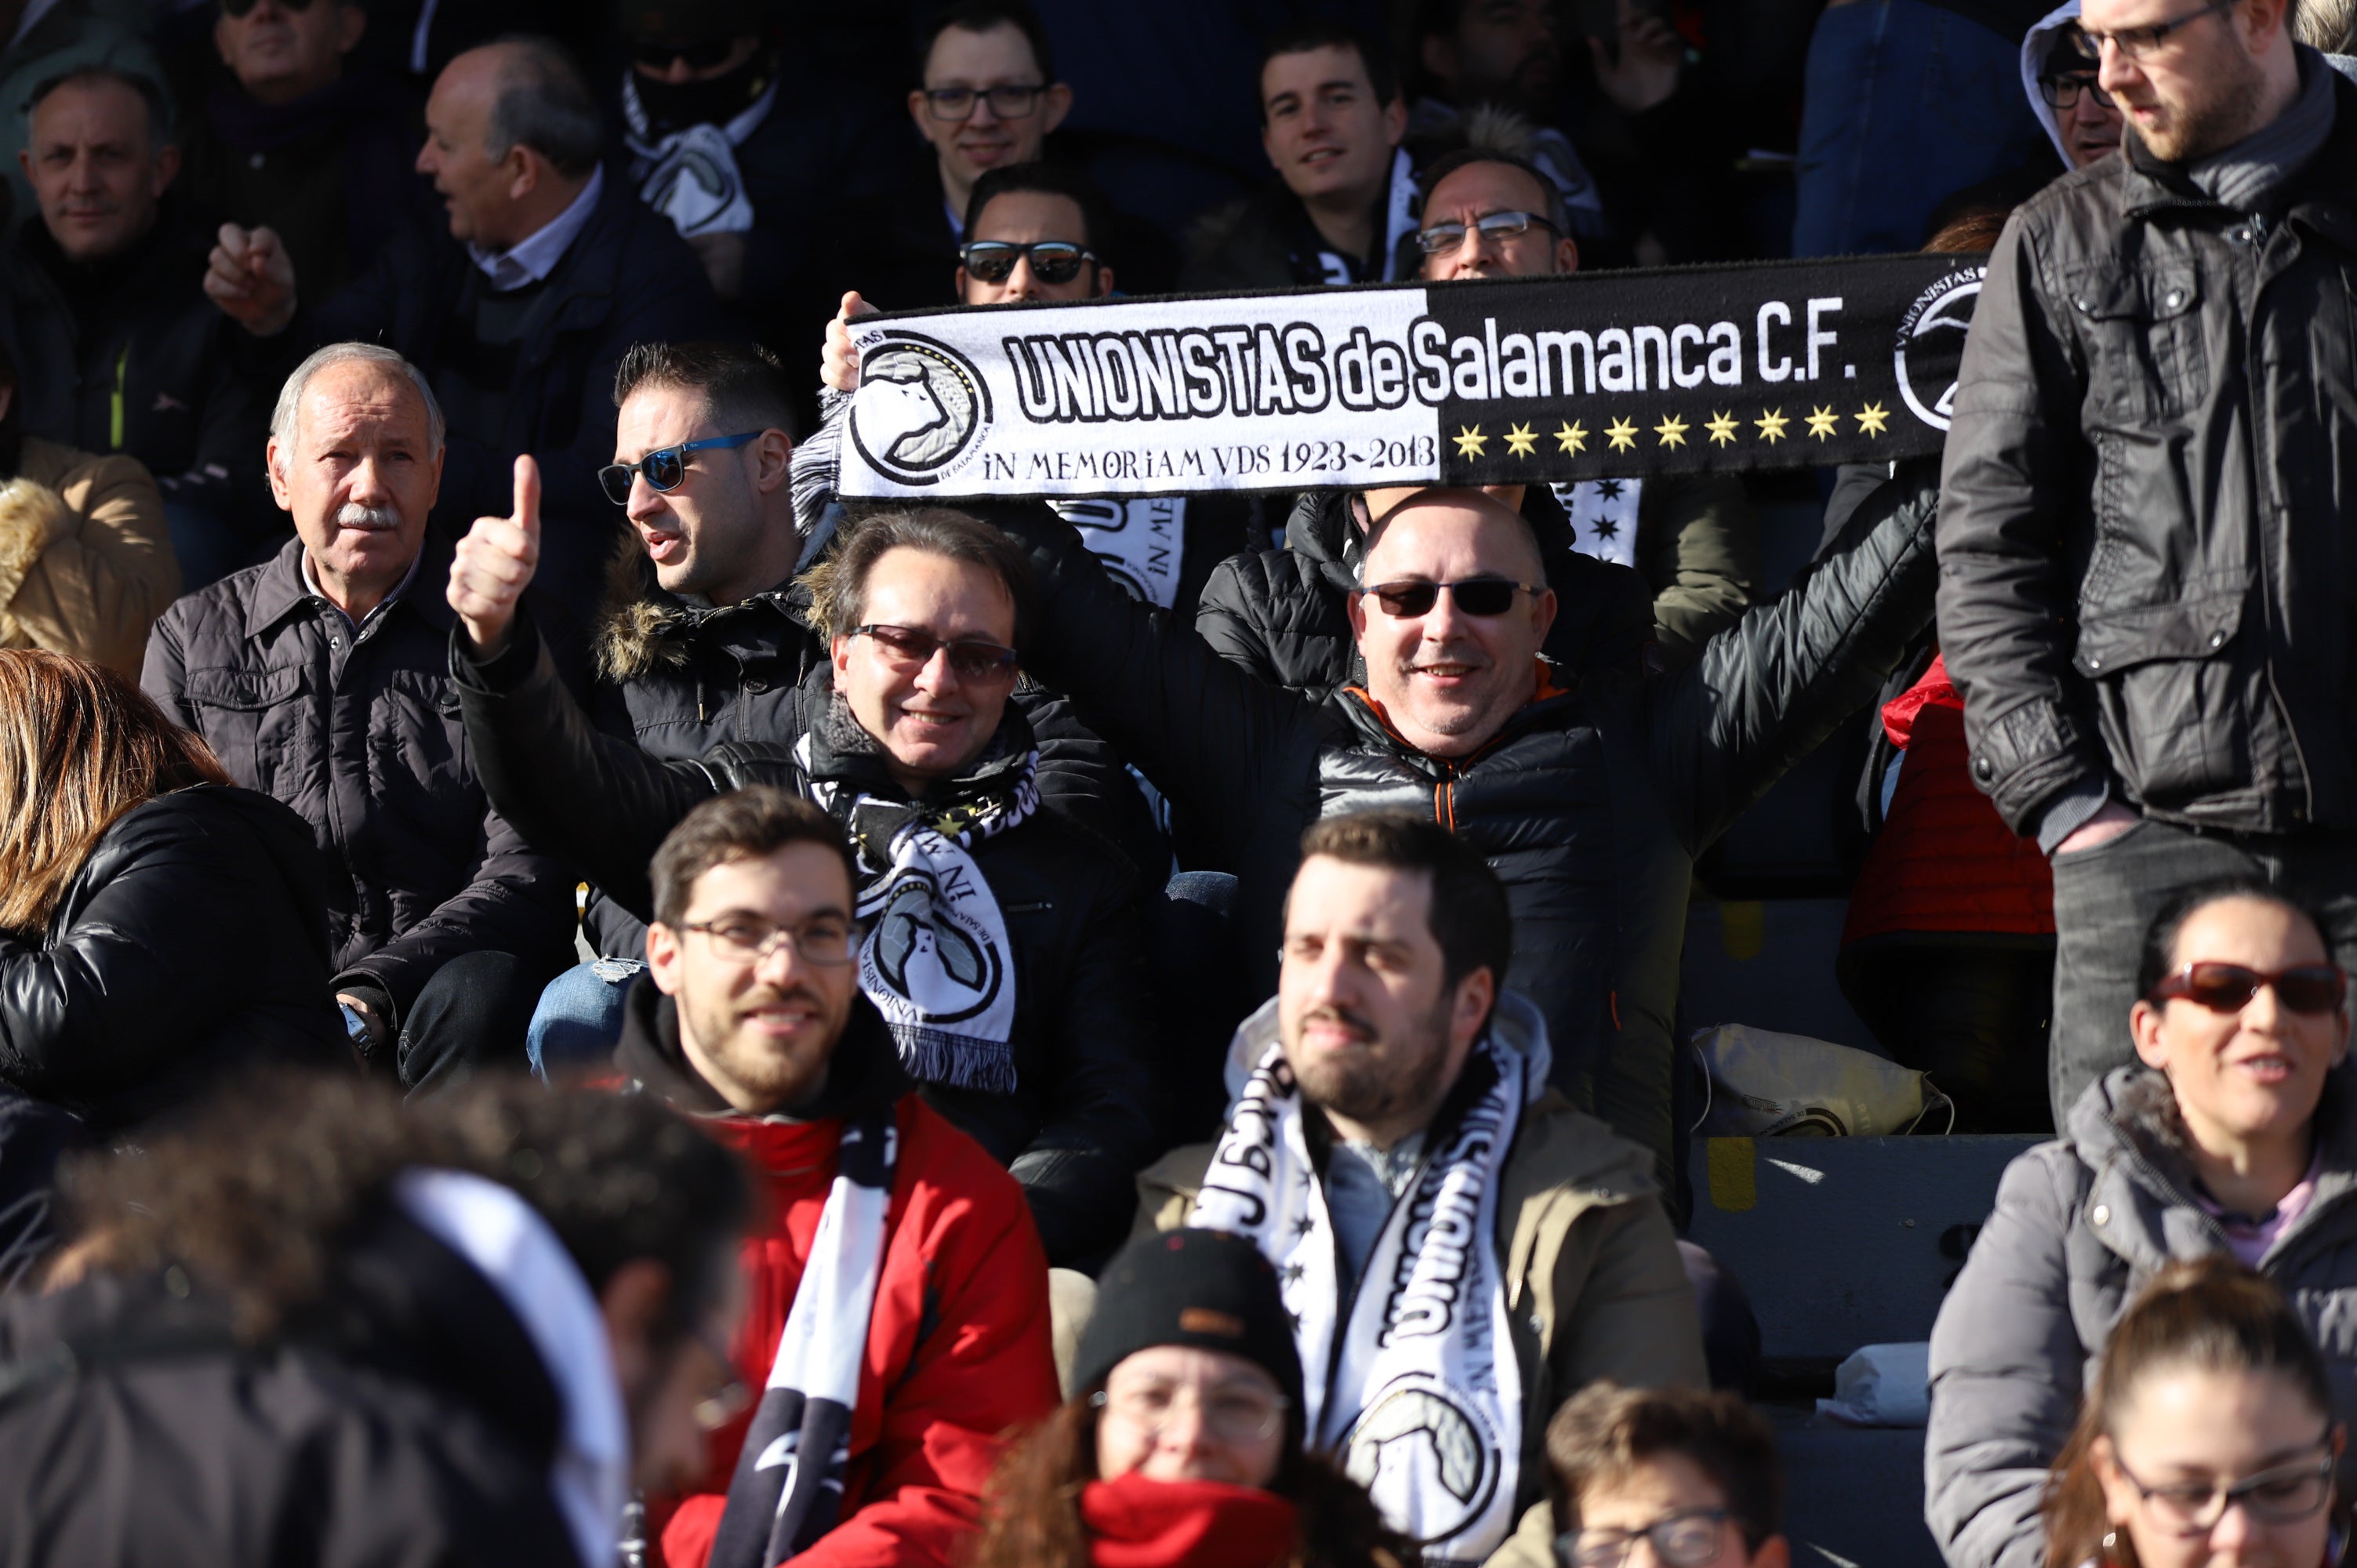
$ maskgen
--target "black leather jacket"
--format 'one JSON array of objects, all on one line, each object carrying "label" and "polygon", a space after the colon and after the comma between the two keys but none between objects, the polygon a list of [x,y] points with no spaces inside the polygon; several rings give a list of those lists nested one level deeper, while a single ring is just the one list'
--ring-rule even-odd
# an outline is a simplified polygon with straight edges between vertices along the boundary
[{"label": "black leather jacket", "polygon": [[[1684,671],[1649,679],[1626,657],[1554,675],[1555,682],[1470,759],[1433,758],[1403,742],[1362,695],[1348,689],[1311,697],[1282,690],[1224,661],[1200,639],[1141,610],[1110,581],[1062,522],[1040,505],[974,506],[1028,544],[1043,586],[1032,665],[1098,715],[1107,737],[1180,808],[1206,825],[1211,864],[1241,878],[1235,918],[1258,984],[1273,989],[1283,909],[1304,826],[1318,817],[1389,805],[1429,813],[1482,851],[1506,884],[1514,917],[1515,957],[1507,981],[1541,1007],[1553,1037],[1557,1086],[1668,1161],[1673,1026],[1692,861],[1740,811],[1869,696],[1931,613],[1934,572],[1927,512],[1871,506],[1857,520],[1842,551],[1809,568],[1785,596],[1754,607]],[[1566,616],[1650,615],[1632,574],[1598,565],[1630,600],[1622,609],[1567,602]]]},{"label": "black leather jacket", "polygon": [[[1018,1089],[1010,1096],[921,1084],[928,1101],[1005,1163],[1024,1187],[1051,1262],[1086,1262],[1118,1243],[1135,1210],[1134,1173],[1156,1153],[1148,1083],[1154,1028],[1146,1008],[1134,873],[1117,849],[1054,808],[1049,770],[1041,767],[1043,808],[1020,824],[981,841],[971,851],[999,905],[1015,951],[1017,999],[1013,1038]],[[705,759],[665,762],[592,729],[529,626],[521,626],[513,647],[489,666],[472,661],[462,637],[452,643],[469,744],[490,797],[532,842],[573,855],[610,898],[641,920],[652,914],[647,864],[666,832],[702,799],[762,782],[809,794],[810,777],[793,758],[792,746],[833,698],[831,665],[819,662],[775,716],[776,733],[763,741],[723,746]],[[871,794],[895,789],[880,767],[863,768],[859,757],[830,758],[814,746],[813,772],[852,779]],[[1025,715],[1010,703],[996,750],[1028,748],[1033,741]]]},{"label": "black leather jacket", "polygon": [[[1975,779],[2018,831],[2032,833],[2056,797],[2093,783],[2155,817],[2263,833],[2357,825],[2357,84],[2334,79],[2336,123],[2327,144],[2261,213],[2229,209],[2128,138],[2125,152],[2061,178],[2017,212],[1994,252],[1967,342],[1944,460],[1939,532],[1941,642],[1965,703]],[[2304,71],[2330,69],[2303,49]]]},{"label": "black leather jacket", "polygon": [[99,839],[41,934],[0,932],[0,1078],[23,1093],[77,1111],[102,1130],[128,1123],[192,1095],[212,1076],[263,1058],[332,1067],[351,1059],[329,992],[330,961],[320,858],[300,817],[270,798],[242,789],[202,786],[158,797],[126,812]]}]

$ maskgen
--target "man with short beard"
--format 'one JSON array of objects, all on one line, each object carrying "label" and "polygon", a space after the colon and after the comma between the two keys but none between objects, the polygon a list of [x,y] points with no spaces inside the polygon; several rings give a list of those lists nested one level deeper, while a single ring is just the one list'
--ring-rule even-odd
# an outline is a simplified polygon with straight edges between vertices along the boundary
[{"label": "man with short beard", "polygon": [[2122,151],[2059,179],[2015,213],[1994,252],[1966,345],[1944,456],[1939,527],[1941,641],[1965,707],[1974,779],[2012,825],[2051,855],[2058,946],[2049,1081],[2058,1126],[2088,1082],[2130,1059],[2125,1028],[2141,931],[2177,888],[2220,875],[2260,875],[2318,905],[2338,962],[2357,963],[2357,643],[2347,628],[2357,574],[2345,521],[2357,503],[2357,448],[2348,413],[2357,392],[2357,89],[2291,37],[2289,0],[2084,0],[2080,18],[2088,70],[2126,116]]},{"label": "man with short beard", "polygon": [[1304,1418],[1309,1444],[1332,1450],[1398,1528],[1426,1544],[1429,1562],[1551,1562],[1544,1466],[1529,1461],[1556,1406],[1601,1376],[1631,1386],[1703,1385],[1706,1369],[1692,1295],[1645,1155],[1547,1088],[1548,1033],[1535,1007],[1500,983],[1513,951],[1506,891],[1478,851],[1427,818],[1378,811],[1322,820],[1301,837],[1301,863],[1286,900],[1277,994],[1239,1030],[1228,1069],[1242,1093],[1217,1143],[1175,1152],[1141,1176],[1146,1218],[1158,1229],[1202,1225],[1247,1234],[1278,1269],[1309,1385]]},{"label": "man with short beard", "polygon": [[322,857],[337,972],[332,983],[355,1056],[414,1090],[447,1084],[486,1061],[522,1067],[524,1028],[540,989],[571,958],[573,875],[531,850],[489,805],[467,747],[447,654],[454,617],[438,592],[453,547],[425,532],[445,453],[443,418],[420,373],[390,349],[339,343],[316,352],[290,375],[277,404],[265,458],[274,496],[298,534],[272,558],[179,600],[159,619],[148,646],[142,686],[171,717],[206,737],[236,783],[278,798],[310,822]]}]

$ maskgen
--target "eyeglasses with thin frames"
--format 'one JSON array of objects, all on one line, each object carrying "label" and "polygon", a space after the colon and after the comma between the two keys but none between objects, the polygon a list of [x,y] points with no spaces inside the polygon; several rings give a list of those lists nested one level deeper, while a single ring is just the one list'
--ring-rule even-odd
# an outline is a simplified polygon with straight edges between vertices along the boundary
[{"label": "eyeglasses with thin frames", "polygon": [[742,964],[759,963],[783,946],[790,946],[798,958],[815,965],[834,967],[850,961],[856,952],[858,932],[856,923],[834,917],[820,916],[795,926],[783,925],[749,916],[737,915],[680,926],[679,930],[704,933],[719,957]]},{"label": "eyeglasses with thin frames", "polygon": [[1119,1394],[1099,1390],[1089,1402],[1099,1410],[1111,1412],[1146,1434],[1150,1439],[1157,1439],[1187,1402],[1195,1404],[1206,1430],[1222,1441],[1238,1443],[1263,1440],[1276,1433],[1291,1402],[1279,1393],[1251,1387],[1216,1388],[1206,1392],[1188,1384],[1153,1384],[1124,1389]]},{"label": "eyeglasses with thin frames", "polygon": [[1700,1568],[1719,1559],[1724,1548],[1724,1526],[1735,1517],[1728,1509],[1680,1509],[1638,1530],[1585,1529],[1562,1534],[1555,1541],[1557,1561],[1566,1568],[1620,1568],[1637,1540],[1646,1539],[1655,1558],[1668,1568]]},{"label": "eyeglasses with thin frames", "polygon": [[2081,27],[2072,40],[2083,59],[2100,63],[2103,44],[2107,41],[2113,44],[2124,57],[2133,60],[2149,57],[2173,34],[2205,16],[2229,9],[2233,0],[2212,0],[2198,9],[2157,24],[2101,32]]},{"label": "eyeglasses with thin frames", "polygon": [[1437,222],[1421,230],[1415,235],[1419,247],[1427,253],[1445,253],[1460,248],[1469,233],[1477,235],[1480,240],[1503,242],[1520,236],[1534,225],[1554,233],[1556,227],[1544,216],[1526,211],[1501,210],[1478,216],[1470,224],[1455,221]]}]

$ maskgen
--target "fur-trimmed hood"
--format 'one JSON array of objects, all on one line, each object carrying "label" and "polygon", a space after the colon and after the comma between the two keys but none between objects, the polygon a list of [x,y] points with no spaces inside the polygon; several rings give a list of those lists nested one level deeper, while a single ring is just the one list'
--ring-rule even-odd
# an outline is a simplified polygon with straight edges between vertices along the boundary
[{"label": "fur-trimmed hood", "polygon": [[55,489],[19,476],[0,485],[0,645],[17,646],[24,642],[12,608],[26,577],[48,545],[71,526],[71,513],[63,497]]},{"label": "fur-trimmed hood", "polygon": [[653,564],[632,533],[608,562],[604,599],[595,626],[592,646],[593,665],[599,679],[623,686],[660,670],[683,672],[690,665],[695,634],[710,622],[765,603],[804,631],[811,630],[809,593],[797,580],[731,606],[713,607],[676,596],[660,586]]}]

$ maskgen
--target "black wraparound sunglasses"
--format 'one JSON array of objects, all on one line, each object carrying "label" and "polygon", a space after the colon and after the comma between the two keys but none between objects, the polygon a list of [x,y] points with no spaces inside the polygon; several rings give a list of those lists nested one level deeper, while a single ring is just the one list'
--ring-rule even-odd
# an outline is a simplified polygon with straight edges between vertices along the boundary
[{"label": "black wraparound sunglasses", "polygon": [[960,256],[970,276],[993,285],[1003,283],[1010,276],[1018,259],[1028,258],[1034,277],[1044,284],[1059,285],[1072,281],[1084,263],[1098,261],[1094,253],[1083,246],[1068,242],[1044,241],[1026,244],[1007,242],[972,242],[961,247]]},{"label": "black wraparound sunglasses", "polygon": [[1447,591],[1458,609],[1467,616],[1487,618],[1504,615],[1512,607],[1517,594],[1539,595],[1544,589],[1502,578],[1479,578],[1446,584],[1422,580],[1407,580],[1372,585],[1359,591],[1376,598],[1386,615],[1397,618],[1415,618],[1432,612],[1442,591]]}]

